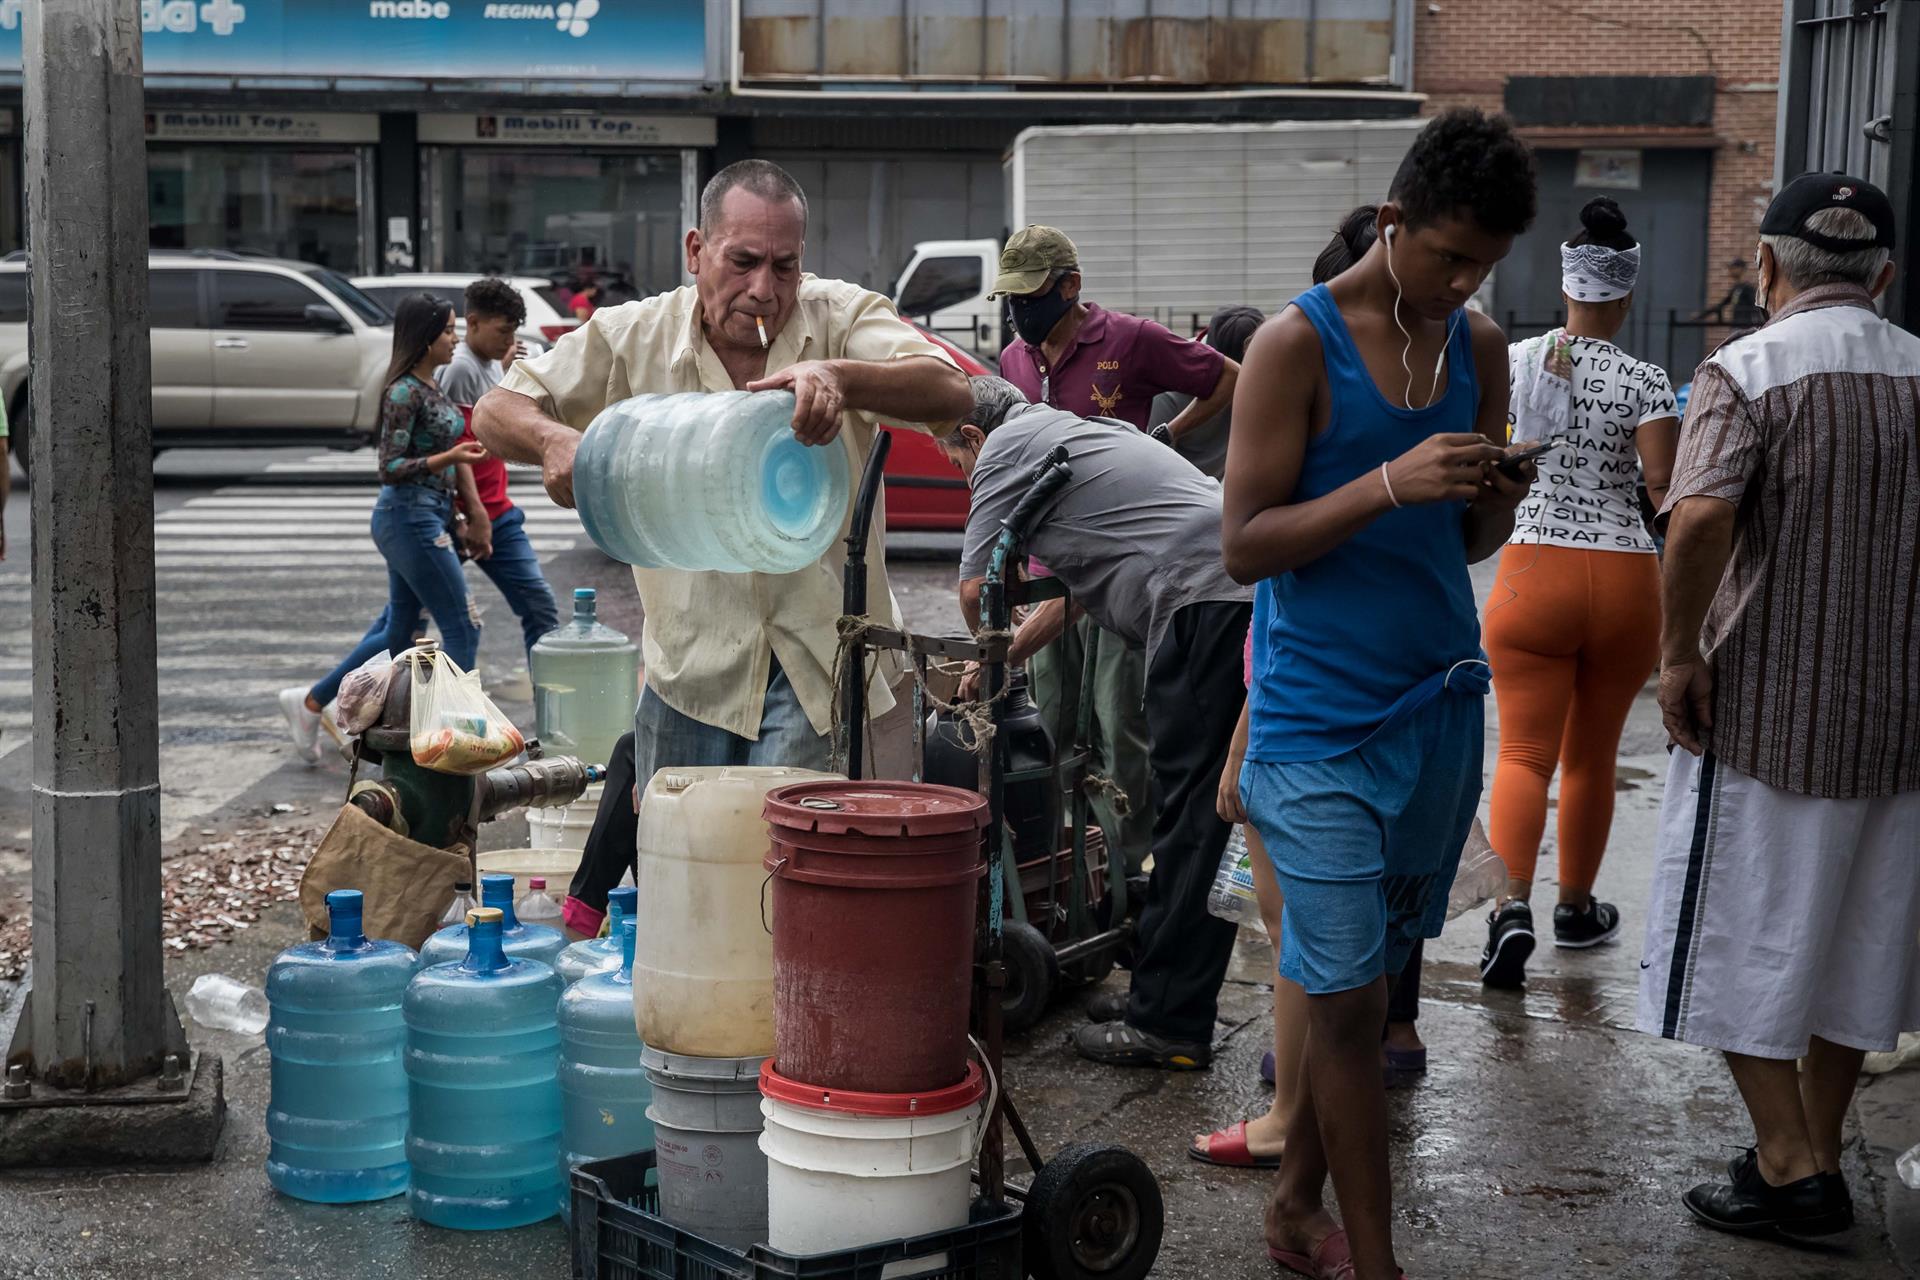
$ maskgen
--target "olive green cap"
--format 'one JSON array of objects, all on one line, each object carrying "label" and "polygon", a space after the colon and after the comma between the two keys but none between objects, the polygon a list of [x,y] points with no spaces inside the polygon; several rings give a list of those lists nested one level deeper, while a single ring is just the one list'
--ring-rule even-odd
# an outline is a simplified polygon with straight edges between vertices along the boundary
[{"label": "olive green cap", "polygon": [[1010,237],[1000,256],[999,271],[989,296],[1030,294],[1044,287],[1054,271],[1078,270],[1077,251],[1072,241],[1061,230],[1038,224],[1032,224]]}]

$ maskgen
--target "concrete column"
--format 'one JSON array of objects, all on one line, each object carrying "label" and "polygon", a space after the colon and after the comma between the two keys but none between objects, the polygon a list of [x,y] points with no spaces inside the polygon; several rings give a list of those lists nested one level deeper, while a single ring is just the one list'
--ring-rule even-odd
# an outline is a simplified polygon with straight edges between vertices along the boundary
[{"label": "concrete column", "polygon": [[112,1087],[155,1073],[177,1024],[162,984],[157,698],[147,261],[147,199],[140,0],[40,0],[24,7],[25,171],[30,246],[29,290],[33,615],[33,971],[29,1029],[34,1073],[41,1082],[67,1089]]}]

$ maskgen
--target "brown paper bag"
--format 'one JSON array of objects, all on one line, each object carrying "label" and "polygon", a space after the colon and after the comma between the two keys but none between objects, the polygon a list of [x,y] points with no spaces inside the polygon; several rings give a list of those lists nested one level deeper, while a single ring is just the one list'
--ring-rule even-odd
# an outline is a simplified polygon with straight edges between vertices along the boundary
[{"label": "brown paper bag", "polygon": [[315,940],[328,936],[327,893],[337,889],[358,889],[364,894],[363,921],[367,937],[394,940],[417,950],[438,925],[439,919],[454,899],[454,884],[471,880],[471,868],[466,853],[425,846],[384,828],[359,808],[344,805],[305,870],[299,893],[303,916]]}]

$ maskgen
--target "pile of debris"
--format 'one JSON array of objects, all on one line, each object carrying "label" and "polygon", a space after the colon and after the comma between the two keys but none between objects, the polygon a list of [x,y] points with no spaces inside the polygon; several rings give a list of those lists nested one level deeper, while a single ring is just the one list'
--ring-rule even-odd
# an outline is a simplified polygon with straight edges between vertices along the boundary
[{"label": "pile of debris", "polygon": [[[229,941],[258,921],[261,912],[274,903],[296,900],[304,869],[318,841],[319,832],[299,826],[269,825],[239,829],[223,838],[193,846],[162,862],[162,913],[163,947],[169,954]],[[0,980],[16,980],[22,975],[31,951],[31,904],[23,898],[0,918]]]}]

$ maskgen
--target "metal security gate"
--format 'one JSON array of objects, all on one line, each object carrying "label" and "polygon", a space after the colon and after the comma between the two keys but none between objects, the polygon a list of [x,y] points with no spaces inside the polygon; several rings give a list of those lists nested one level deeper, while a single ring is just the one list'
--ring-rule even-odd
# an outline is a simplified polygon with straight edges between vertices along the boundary
[{"label": "metal security gate", "polygon": [[1776,151],[1776,185],[1807,171],[1845,172],[1870,180],[1888,192],[1899,220],[1898,270],[1887,296],[1887,315],[1902,325],[1920,317],[1909,313],[1914,271],[1920,264],[1914,171],[1920,145],[1920,0],[1785,0],[1782,64],[1782,91]]}]

